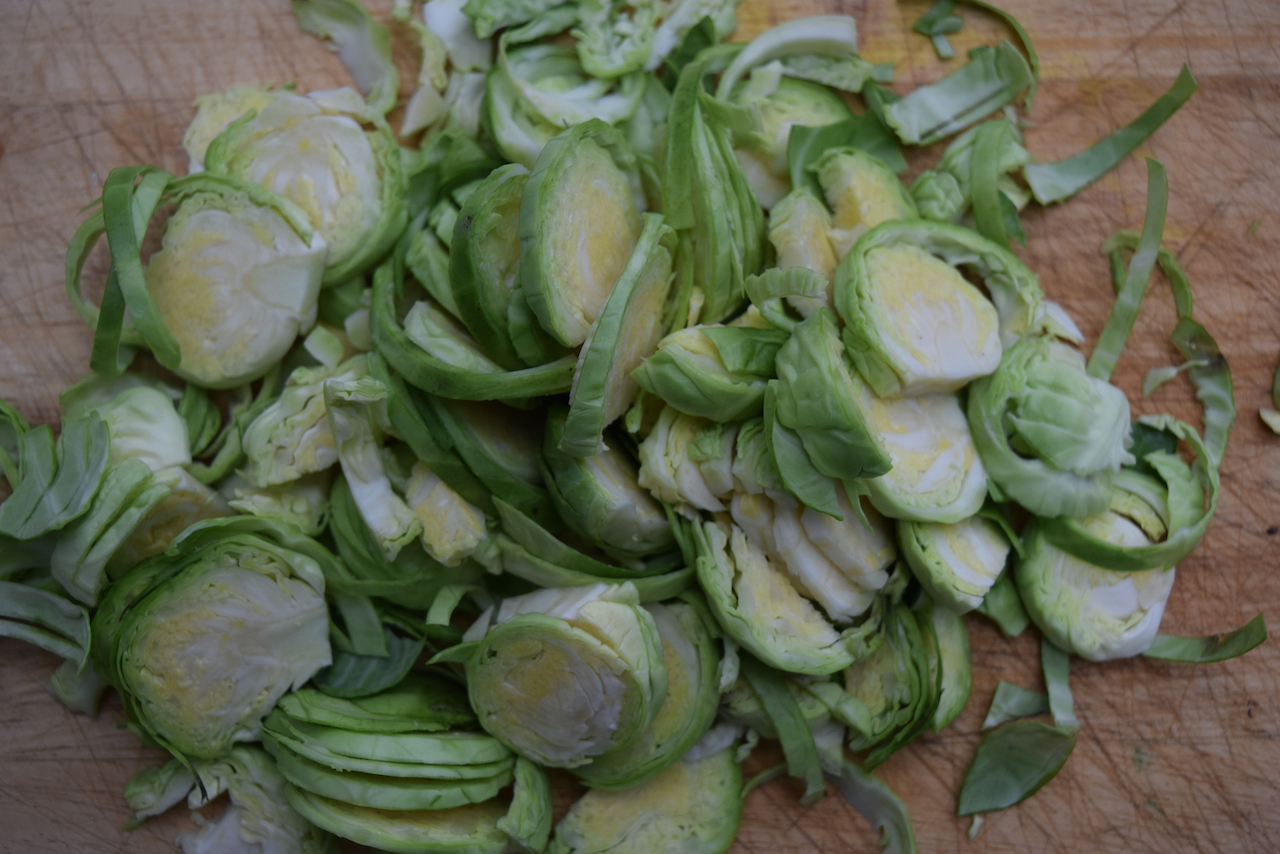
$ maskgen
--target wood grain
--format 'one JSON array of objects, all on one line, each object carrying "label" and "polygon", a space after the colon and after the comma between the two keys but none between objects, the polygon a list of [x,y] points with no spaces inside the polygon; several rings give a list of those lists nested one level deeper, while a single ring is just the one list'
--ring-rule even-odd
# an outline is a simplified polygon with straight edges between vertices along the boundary
[{"label": "wood grain", "polygon": [[[1265,1],[1083,0],[1079,2],[1007,2],[1032,35],[1043,62],[1044,81],[1033,111],[1027,146],[1041,160],[1067,156],[1144,109],[1187,61],[1200,82],[1200,93],[1138,153],[1156,155],[1169,169],[1171,196],[1166,241],[1193,279],[1199,319],[1217,336],[1234,372],[1240,419],[1224,462],[1222,504],[1201,548],[1182,565],[1162,630],[1196,635],[1233,628],[1260,611],[1280,627],[1280,439],[1266,432],[1258,419],[1280,348],[1280,88],[1280,4]],[[79,217],[113,166],[144,162],[182,170],[179,142],[195,97],[237,83],[298,81],[305,90],[344,85],[348,78],[335,58],[296,27],[283,0],[5,0],[0,9],[0,394],[37,423],[57,420],[57,391],[87,370],[90,335],[68,306],[61,284],[63,251]],[[1073,662],[1072,683],[1083,728],[1078,747],[1062,774],[1027,804],[989,818],[973,842],[954,812],[955,795],[998,678],[1036,687],[1039,677],[1034,632],[1010,643],[976,617],[969,624],[974,653],[974,694],[965,712],[947,733],[922,739],[890,760],[879,772],[911,808],[921,852],[1280,851],[1280,649],[1274,641],[1237,661],[1201,667],[1134,661],[1101,665]],[[183,809],[127,834],[122,786],[132,773],[163,758],[117,726],[123,715],[113,700],[95,721],[70,714],[42,691],[56,659],[11,640],[0,642],[0,850],[16,852],[169,851],[178,828],[192,826]],[[1136,156],[1072,201],[1024,218],[1030,248],[1021,254],[1091,339],[1097,336],[1109,307],[1108,267],[1096,249],[1107,233],[1141,226],[1146,176]],[[792,784],[781,779],[750,794],[735,853],[809,854],[875,850],[874,833],[836,796],[804,809]],[[741,38],[797,15],[838,11],[857,17],[867,59],[897,62],[899,92],[936,78],[955,65],[939,63],[927,40],[908,31],[927,3],[750,0],[741,7]],[[1137,399],[1143,371],[1177,358],[1165,337],[1175,318],[1166,287],[1157,281],[1116,376],[1139,412],[1168,411],[1195,422],[1199,415],[1184,380]],[[953,39],[959,52],[1003,36],[998,24],[966,9],[966,29]],[[941,147],[914,155],[912,174],[936,158]],[[411,57],[405,32],[396,31],[397,47]],[[573,796],[568,785],[558,788],[561,809]]]}]

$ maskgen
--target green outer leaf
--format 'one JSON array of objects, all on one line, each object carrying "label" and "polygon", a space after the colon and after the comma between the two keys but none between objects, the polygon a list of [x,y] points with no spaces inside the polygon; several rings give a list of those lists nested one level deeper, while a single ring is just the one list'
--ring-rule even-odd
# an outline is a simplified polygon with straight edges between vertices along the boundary
[{"label": "green outer leaf", "polygon": [[[162,365],[172,370],[179,366],[181,359],[178,343],[164,324],[147,288],[140,254],[141,232],[145,233],[154,205],[153,200],[145,218],[138,217],[134,202],[135,193],[154,190],[156,184],[160,184],[163,191],[173,177],[153,166],[136,167],[118,167],[109,174],[103,186],[102,201],[103,220],[118,284],[134,328]],[[143,184],[134,186],[140,177]]]},{"label": "green outer leaf", "polygon": [[872,826],[881,830],[879,846],[883,854],[916,854],[917,846],[909,814],[905,805],[890,789],[885,783],[853,762],[844,760],[840,777],[834,777],[833,781],[845,800],[865,817]]},{"label": "green outer leaf", "polygon": [[[643,227],[632,254],[600,310],[598,317],[580,351],[559,448],[572,456],[587,457],[604,451],[604,430],[612,423],[609,416],[620,409],[619,401],[630,405],[639,385],[630,376],[632,366],[652,353],[662,335],[660,320],[650,311],[654,303],[663,304],[670,288],[672,263],[676,245],[675,232],[665,224],[660,214],[644,213],[642,217]],[[642,353],[623,347],[623,343],[642,345]],[[632,337],[647,329],[648,338]]]},{"label": "green outer leaf", "polygon": [[883,106],[884,120],[905,144],[929,145],[963,129],[1007,104],[1030,85],[1033,79],[1031,70],[1020,52],[1007,39],[994,48],[983,46],[971,51],[968,63],[935,83],[920,87],[901,99]]},{"label": "green outer leaf", "polygon": [[503,787],[511,783],[514,774],[510,770],[487,779],[446,781],[393,777],[356,772],[335,771],[292,753],[273,738],[267,737],[263,745],[275,759],[279,770],[294,785],[320,795],[346,803],[377,809],[398,810],[443,810],[468,804],[480,803],[496,796]]},{"label": "green outer leaf", "polygon": [[23,640],[76,663],[79,668],[83,668],[89,656],[91,632],[89,618],[85,609],[63,597],[40,589],[6,581],[0,581],[0,635]]},{"label": "green outer leaf", "polygon": [[455,399],[478,400],[523,399],[566,392],[570,386],[576,361],[572,356],[534,368],[494,374],[476,372],[450,365],[428,354],[410,340],[396,316],[395,291],[403,286],[403,269],[398,263],[390,262],[379,268],[374,275],[371,327],[377,350],[387,363],[409,383],[429,393]]},{"label": "green outer leaf", "polygon": [[315,686],[329,695],[341,698],[366,697],[395,686],[408,672],[423,650],[424,640],[401,637],[384,627],[385,642],[389,652],[388,656],[364,655],[335,650],[332,665],[316,673],[312,681]]},{"label": "green outer leaf", "polygon": [[960,2],[982,9],[999,17],[1017,34],[1027,55],[1031,70],[1031,81],[1024,100],[1023,110],[1026,114],[1031,112],[1040,77],[1040,60],[1029,35],[1025,29],[1013,15],[991,4],[978,0],[960,0]]},{"label": "green outer leaf", "polygon": [[445,429],[435,417],[433,408],[423,400],[423,392],[406,384],[402,377],[386,364],[380,356],[375,353],[369,355],[367,364],[370,375],[388,388],[387,411],[393,426],[417,457],[452,489],[468,501],[489,513],[493,508],[490,492],[456,453]]},{"label": "green outer leaf", "polygon": [[1124,285],[1117,295],[1116,301],[1088,361],[1087,372],[1090,376],[1106,380],[1110,377],[1136,320],[1150,276],[1156,262],[1165,223],[1168,199],[1168,184],[1163,164],[1152,158],[1147,158],[1148,183],[1146,211],[1144,217],[1142,237],[1130,262]]},{"label": "green outer leaf", "polygon": [[744,653],[740,658],[741,672],[758,696],[762,707],[778,734],[786,759],[788,774],[805,782],[805,792],[799,801],[803,804],[813,804],[826,793],[822,769],[812,731],[797,702],[780,672],[766,666],[753,656]]},{"label": "green outer leaf", "polygon": [[812,463],[797,433],[784,425],[776,418],[777,380],[770,380],[764,397],[764,424],[763,433],[769,454],[774,458],[783,486],[803,504],[838,520],[843,520],[836,490],[838,486],[837,481],[827,475],[822,474]]},{"label": "green outer leaf", "polygon": [[19,411],[0,398],[0,476],[8,480],[11,488],[15,490],[19,482],[19,464],[20,456],[19,449],[21,436],[31,429]]},{"label": "green outer leaf", "polygon": [[[585,587],[600,583],[601,577],[560,566],[535,555],[523,546],[502,536],[497,542],[503,556],[502,570],[544,588]],[[659,602],[680,594],[694,582],[694,571],[691,566],[662,574],[629,579],[635,586],[641,602]]]},{"label": "green outer leaf", "polygon": [[1019,637],[1029,624],[1030,620],[1023,605],[1015,583],[1006,571],[995,583],[976,611],[994,621],[1005,636],[1011,638]]},{"label": "green outer leaf", "polygon": [[26,432],[19,440],[21,467],[21,479],[11,496],[0,505],[0,534],[20,540],[29,540],[51,531],[60,529],[87,511],[104,478],[108,462],[109,436],[105,421],[94,411],[86,417],[69,420],[63,424],[62,432],[54,447],[48,426]]},{"label": "green outer leaf", "polygon": [[849,374],[850,367],[844,360],[844,348],[837,331],[837,317],[828,309],[822,308],[795,327],[790,338],[776,355],[777,380],[770,381],[769,387],[775,394],[775,414],[778,422],[797,434],[813,467],[827,476],[843,480],[878,477],[890,470],[892,463],[877,432],[868,427],[858,401],[858,391]]},{"label": "green outer leaf", "polygon": [[967,772],[960,791],[957,814],[962,816],[1002,810],[1021,802],[1032,795],[1057,774],[1075,747],[1076,737],[1074,733],[1035,721],[1015,721],[999,727],[984,737]]},{"label": "green outer leaf", "polygon": [[70,524],[64,531],[50,556],[49,567],[51,574],[72,596],[88,606],[94,606],[107,581],[106,572],[107,563],[121,545],[159,502],[171,494],[170,488],[154,479],[146,463],[136,459],[126,459],[107,473],[87,513]]},{"label": "green outer leaf", "polygon": [[1148,658],[1187,663],[1209,663],[1227,660],[1247,653],[1265,641],[1268,635],[1263,614],[1258,614],[1255,618],[1234,631],[1202,637],[1186,637],[1171,635],[1157,635],[1153,643],[1143,655]]},{"label": "green outer leaf", "polygon": [[394,688],[366,698],[350,699],[334,698],[310,686],[282,696],[276,707],[295,720],[366,733],[430,731],[472,726],[476,723],[464,688],[442,678],[416,672],[412,672]]},{"label": "green outer leaf", "polygon": [[792,125],[787,144],[787,161],[793,188],[806,184],[821,198],[821,189],[810,169],[829,149],[849,147],[863,151],[877,158],[896,174],[906,170],[907,164],[892,132],[873,113],[869,112],[840,122],[819,127]]},{"label": "green outer leaf", "polygon": [[129,349],[121,350],[121,342],[123,335],[123,322],[126,306],[114,265],[108,272],[101,307],[97,313],[90,359],[90,367],[94,372],[109,376],[118,376],[129,362]]},{"label": "green outer leaf", "polygon": [[1059,649],[1050,642],[1048,638],[1041,637],[1041,659],[1048,696],[1049,709],[1056,727],[1073,732],[1079,729],[1079,722],[1074,713],[1072,696],[1069,685],[1069,654]]},{"label": "green outer leaf", "polygon": [[[1170,567],[1180,561],[1198,545],[1216,510],[1220,492],[1219,472],[1209,458],[1207,449],[1194,428],[1169,416],[1142,416],[1143,423],[1172,431],[1191,446],[1197,455],[1188,475],[1186,464],[1177,456],[1148,455],[1147,461],[1155,466],[1171,489],[1178,486],[1183,494],[1180,504],[1171,493],[1169,504],[1171,510],[1180,509],[1187,517],[1170,524],[1170,532],[1164,541],[1141,547],[1119,548],[1091,534],[1076,518],[1060,517],[1040,521],[1044,536],[1052,545],[1096,567],[1116,571],[1131,571]],[[1207,507],[1202,495],[1208,492]]]},{"label": "green outer leaf", "polygon": [[997,185],[1000,174],[999,165],[1004,136],[1012,129],[1008,122],[988,122],[977,126],[970,162],[970,187],[972,198],[972,207],[977,231],[985,237],[1002,246],[1008,245],[1009,236],[1004,223],[1004,210],[1000,202],[1002,194]]},{"label": "green outer leaf", "polygon": [[756,37],[734,57],[719,79],[715,93],[717,100],[727,100],[738,80],[751,69],[775,59],[799,55],[814,55],[840,58],[857,55],[857,32],[855,19],[846,15],[828,15],[791,19],[775,26]]},{"label": "green outer leaf", "polygon": [[[510,371],[527,367],[517,352],[508,329],[508,311],[512,296],[511,286],[503,277],[504,271],[518,269],[518,257],[498,257],[505,248],[489,246],[489,236],[498,231],[514,233],[520,214],[520,199],[529,178],[528,169],[513,162],[492,171],[467,198],[457,216],[449,257],[449,281],[456,312],[486,354]],[[519,244],[515,243],[513,255],[519,256]],[[498,208],[508,211],[505,215]]]},{"label": "green outer leaf", "polygon": [[596,580],[635,580],[663,575],[669,568],[665,555],[655,559],[656,568],[636,570],[607,564],[585,555],[562,542],[543,527],[511,504],[495,497],[494,502],[504,530],[512,540],[531,554],[548,563],[579,574],[592,576]]},{"label": "green outer leaf", "polygon": [[941,732],[959,715],[967,703],[972,690],[972,663],[967,625],[962,616],[935,602],[931,601],[925,612],[938,643],[937,657],[930,656],[930,671],[939,668],[941,672],[937,679],[940,689],[938,704],[929,723],[932,732]]},{"label": "green outer leaf", "polygon": [[516,756],[515,781],[512,800],[506,815],[497,822],[497,827],[506,833],[517,850],[531,854],[545,850],[550,836],[552,819],[552,803],[550,783],[546,771],[540,766],[522,756]]},{"label": "green outer leaf", "polygon": [[1099,178],[1118,164],[1152,134],[1186,102],[1197,89],[1197,84],[1185,64],[1173,85],[1134,121],[1096,142],[1087,149],[1063,160],[1047,164],[1032,163],[1024,167],[1024,175],[1039,204],[1047,204],[1068,198]]},{"label": "green outer leaf", "polygon": [[365,6],[358,0],[293,0],[291,5],[300,29],[319,38],[332,41],[349,74],[366,97],[368,105],[384,115],[395,106],[400,80],[391,56],[390,35],[386,28],[374,21]]},{"label": "green outer leaf", "polygon": [[91,664],[80,670],[74,660],[69,659],[63,661],[45,683],[45,690],[66,707],[75,712],[96,718],[105,695],[110,686],[96,674]]},{"label": "green outer leaf", "polygon": [[459,780],[495,776],[490,773],[472,773],[467,767],[499,766],[498,771],[510,770],[515,756],[491,736],[481,732],[454,730],[439,732],[374,733],[293,720],[280,710],[276,710],[263,722],[275,733],[296,741],[305,741],[321,746],[335,757],[355,758],[369,761],[430,766],[456,767],[457,773],[447,772]]},{"label": "green outer leaf", "polygon": [[679,46],[663,60],[662,83],[668,90],[674,90],[680,75],[685,66],[694,61],[702,50],[717,43],[715,24],[710,16],[704,16],[692,27],[687,31]]},{"label": "green outer leaf", "polygon": [[1008,721],[1048,713],[1050,709],[1048,696],[1040,692],[1031,690],[1000,680],[990,705],[988,713],[981,726],[983,731],[994,728]]},{"label": "green outer leaf", "polygon": [[955,32],[949,26],[943,25],[943,21],[951,17],[956,17],[951,14],[958,0],[937,0],[912,26],[912,30],[926,36],[930,36],[937,32]]}]

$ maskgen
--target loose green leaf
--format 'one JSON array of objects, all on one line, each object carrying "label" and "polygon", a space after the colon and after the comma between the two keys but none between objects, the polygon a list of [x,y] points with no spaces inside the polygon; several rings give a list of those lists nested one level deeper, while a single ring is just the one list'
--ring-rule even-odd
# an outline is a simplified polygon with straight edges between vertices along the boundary
[{"label": "loose green leaf", "polygon": [[699,53],[705,48],[714,45],[717,41],[714,21],[708,16],[704,16],[697,24],[688,31],[677,49],[665,59],[662,75],[662,83],[669,90],[673,90],[684,67],[696,59]]},{"label": "loose green leaf", "polygon": [[384,114],[394,108],[400,81],[399,75],[391,58],[390,36],[386,28],[375,22],[360,0],[292,0],[292,9],[300,28],[307,33],[332,42],[334,48],[370,107]]},{"label": "loose green leaf", "polygon": [[1026,689],[1002,680],[998,684],[987,715],[980,728],[985,731],[1012,720],[1039,715],[1049,712],[1049,697],[1041,692]]},{"label": "loose green leaf", "polygon": [[1172,87],[1130,124],[1103,138],[1087,149],[1061,161],[1046,164],[1032,163],[1024,167],[1024,175],[1037,201],[1045,205],[1068,198],[1110,171],[1152,134],[1186,102],[1196,90],[1197,84],[1185,64]]},{"label": "loose green leaf", "polygon": [[74,662],[82,669],[89,655],[90,637],[89,619],[86,610],[61,596],[22,584],[0,581],[0,635],[20,639]]},{"label": "loose green leaf", "polygon": [[1033,77],[1026,61],[1014,46],[1006,40],[995,47],[982,46],[973,50],[966,65],[935,83],[918,88],[900,100],[883,106],[884,120],[905,144],[929,145],[967,127],[1007,104],[1031,84]]},{"label": "loose green leaf", "polygon": [[1056,727],[1075,731],[1079,728],[1079,722],[1074,713],[1072,696],[1069,685],[1069,655],[1056,647],[1046,638],[1042,638],[1041,647],[1041,658],[1048,695],[1049,708]]},{"label": "loose green leaf", "polygon": [[905,171],[907,164],[892,133],[874,114],[869,112],[844,121],[819,127],[793,125],[788,136],[787,153],[788,167],[793,187],[807,185],[821,198],[822,192],[815,176],[809,168],[827,151],[833,148],[851,147],[864,151],[882,161],[896,174]]},{"label": "loose green leaf", "polygon": [[[1002,246],[1007,246],[1009,237],[1005,225],[1006,213],[1000,199],[1006,198],[998,187],[1000,157],[1005,135],[1010,132],[1011,126],[1007,121],[985,123],[978,126],[970,160],[970,187],[972,198],[972,207],[977,230],[984,236]],[[1016,208],[1013,215],[1016,222]]]},{"label": "loose green leaf", "polygon": [[1165,223],[1168,199],[1168,184],[1163,164],[1152,158],[1147,158],[1148,176],[1147,206],[1144,217],[1142,237],[1130,262],[1124,283],[1087,365],[1087,372],[1090,376],[1104,380],[1109,379],[1132,330],[1153,268],[1156,262]]},{"label": "loose green leaf", "polygon": [[1006,637],[1014,638],[1019,637],[1029,624],[1029,618],[1021,601],[1015,584],[1008,574],[997,580],[980,605],[976,610],[996,623]]},{"label": "loose green leaf", "polygon": [[1240,628],[1230,632],[1202,637],[1188,637],[1158,634],[1153,643],[1143,655],[1149,658],[1188,663],[1209,663],[1227,660],[1245,654],[1268,639],[1264,616],[1260,614]]},{"label": "loose green leaf", "polygon": [[822,798],[825,792],[822,768],[812,731],[781,672],[768,667],[749,654],[743,654],[740,660],[741,671],[757,695],[766,714],[778,733],[786,759],[788,774],[804,781],[806,788],[800,803],[811,804]]},{"label": "loose green leaf", "polygon": [[386,645],[390,654],[382,657],[335,651],[333,665],[318,672],[313,679],[313,684],[323,692],[333,697],[348,698],[367,697],[397,685],[409,671],[423,650],[424,639],[403,637],[392,632],[390,628],[384,627]]},{"label": "loose green leaf", "polygon": [[879,844],[882,854],[915,854],[917,846],[909,814],[905,805],[889,788],[885,783],[866,770],[851,762],[844,761],[841,775],[831,779],[847,802],[857,810],[876,828],[882,830]]},{"label": "loose green leaf", "polygon": [[963,816],[1006,809],[1030,797],[1057,774],[1075,747],[1076,737],[1074,733],[1036,721],[1015,721],[999,727],[984,737],[967,772],[960,792],[957,814]]},{"label": "loose green leaf", "polygon": [[29,540],[51,531],[61,529],[87,510],[103,479],[108,462],[109,440],[107,426],[95,411],[87,416],[66,421],[55,446],[48,426],[26,432],[19,440],[20,480],[13,493],[0,507],[0,534],[19,540]]}]

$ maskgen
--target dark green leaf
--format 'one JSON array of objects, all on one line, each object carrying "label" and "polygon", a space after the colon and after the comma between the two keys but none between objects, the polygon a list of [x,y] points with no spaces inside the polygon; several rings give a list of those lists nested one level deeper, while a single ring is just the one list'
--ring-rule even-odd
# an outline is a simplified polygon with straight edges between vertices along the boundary
[{"label": "dark green leaf", "polygon": [[1015,584],[1006,573],[1000,577],[988,592],[981,605],[977,608],[977,612],[993,620],[1007,637],[1016,638],[1025,630],[1029,623],[1029,618],[1022,603]]},{"label": "dark green leaf", "polygon": [[987,715],[981,726],[982,731],[991,729],[1011,720],[1039,715],[1049,712],[1049,697],[1041,692],[1026,689],[1002,680],[998,684]]},{"label": "dark green leaf", "polygon": [[714,22],[709,16],[705,16],[687,32],[682,42],[665,60],[665,67],[662,74],[662,83],[669,90],[674,90],[680,74],[684,67],[697,58],[698,54],[705,48],[716,44],[716,34]]},{"label": "dark green leaf", "polygon": [[1147,658],[1189,663],[1210,663],[1234,658],[1249,652],[1267,639],[1267,631],[1263,614],[1259,615],[1235,631],[1203,637],[1187,637],[1158,634],[1151,646],[1144,654]]},{"label": "dark green leaf", "polygon": [[964,815],[1002,810],[1021,802],[1037,791],[1057,774],[1075,747],[1076,737],[1074,733],[1036,721],[1014,721],[997,728],[984,737],[966,774],[960,793],[957,814]]},{"label": "dark green leaf", "polygon": [[1002,190],[999,194],[999,204],[1005,230],[1010,238],[1021,246],[1026,247],[1026,236],[1021,226],[1017,207]]}]

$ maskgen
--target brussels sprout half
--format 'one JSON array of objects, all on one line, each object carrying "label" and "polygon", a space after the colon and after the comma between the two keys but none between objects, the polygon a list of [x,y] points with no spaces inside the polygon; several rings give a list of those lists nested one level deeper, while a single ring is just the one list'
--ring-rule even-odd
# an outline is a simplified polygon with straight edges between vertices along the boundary
[{"label": "brussels sprout half", "polygon": [[[846,323],[845,340],[854,364],[881,397],[912,395],[957,390],[972,379],[992,373],[999,364],[1003,346],[1011,346],[1025,332],[1034,332],[1045,317],[1037,278],[1012,253],[977,234],[959,227],[917,220],[884,222],[863,235],[840,264],[835,283],[835,308]],[[957,266],[969,268],[984,282],[991,299],[965,280]]]},{"label": "brussels sprout half", "polygon": [[978,608],[1004,569],[1011,547],[1008,535],[994,522],[980,516],[972,516],[953,524],[905,521],[898,524],[899,545],[913,575],[937,604],[958,615]]},{"label": "brussels sprout half", "polygon": [[917,219],[919,215],[910,193],[889,167],[879,158],[855,148],[831,149],[818,159],[810,168],[816,175],[827,203],[834,212],[829,235],[837,260],[841,260],[866,230],[887,221]]},{"label": "brussels sprout half", "polygon": [[109,588],[93,621],[95,669],[122,692],[131,721],[177,755],[212,758],[224,753],[234,742],[256,739],[259,723],[283,693],[298,687],[331,661],[328,638],[329,622],[321,560],[334,561],[320,545],[299,535],[276,536],[257,522],[265,535],[245,532],[241,519],[206,522],[190,529],[170,551],[143,562]]},{"label": "brussels sprout half", "polygon": [[557,825],[547,854],[596,854],[664,851],[670,854],[720,854],[733,843],[742,814],[742,778],[733,747],[700,759],[678,762],[644,784],[618,791],[593,790],[580,799]]},{"label": "brussels sprout half", "polygon": [[229,175],[262,185],[302,207],[326,245],[324,284],[339,285],[368,268],[397,240],[407,221],[407,184],[395,138],[381,115],[369,108],[354,90],[340,89],[303,96],[282,91],[256,114],[234,122],[209,144],[204,163],[210,172]]},{"label": "brussels sprout half", "polygon": [[[1053,546],[1046,537],[1041,523],[1036,519],[1024,534],[1026,554],[1016,566],[1016,582],[1028,615],[1055,646],[1095,662],[1135,656],[1145,651],[1154,641],[1175,576],[1174,567],[1121,572],[1098,568]],[[1094,537],[1121,548],[1140,548],[1151,543],[1140,527],[1127,518],[1109,510],[1080,520],[1080,525]]]},{"label": "brussels sprout half", "polygon": [[529,305],[542,327],[567,348],[582,345],[633,253],[641,233],[639,175],[635,156],[618,131],[595,119],[567,130],[545,146],[528,180],[521,204],[519,230],[521,245],[520,282]]},{"label": "brussels sprout half", "polygon": [[616,558],[633,561],[672,548],[675,543],[666,514],[662,508],[639,483],[636,464],[620,447],[612,447],[588,457],[570,456],[559,449],[568,412],[562,407],[551,407],[548,413],[547,426],[540,457],[542,475],[560,517],[578,534]]},{"label": "brussels sprout half", "polygon": [[775,375],[775,359],[778,349],[787,339],[786,333],[779,330],[712,325],[691,327],[673,332],[658,342],[658,349],[631,372],[632,376],[642,388],[682,413],[719,422],[734,422],[760,414],[766,382]]},{"label": "brussels sprout half", "polygon": [[954,394],[937,394],[895,399],[882,399],[856,374],[851,374],[865,421],[890,457],[893,466],[883,476],[857,481],[876,509],[892,518],[927,522],[954,523],[972,515],[980,509],[986,496],[986,474],[958,400]]},{"label": "brussels sprout half", "polygon": [[603,431],[629,409],[639,387],[630,374],[656,347],[663,334],[662,311],[670,286],[676,241],[674,232],[664,224],[661,215],[645,213],[643,217],[643,228],[633,253],[591,327],[580,351],[569,398],[569,408],[559,446],[562,451],[577,456],[590,456],[604,450]]},{"label": "brussels sprout half", "polygon": [[667,673],[662,661],[661,641],[652,616],[641,607],[634,586],[628,584],[545,590],[504,600],[500,606],[483,614],[463,638],[479,642],[466,658],[467,689],[482,726],[510,748],[546,766],[573,768],[597,756],[624,749],[636,741],[658,712],[666,693]]}]

